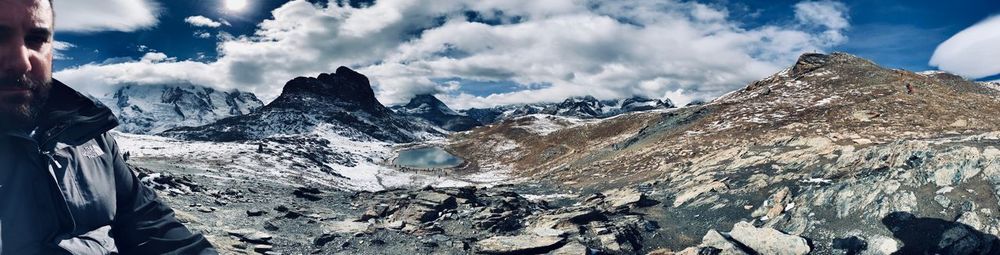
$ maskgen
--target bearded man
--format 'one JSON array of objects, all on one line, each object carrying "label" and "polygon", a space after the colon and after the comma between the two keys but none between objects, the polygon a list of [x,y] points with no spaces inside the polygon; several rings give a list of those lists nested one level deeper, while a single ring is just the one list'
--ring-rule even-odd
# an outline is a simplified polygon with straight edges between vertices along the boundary
[{"label": "bearded man", "polygon": [[155,193],[140,182],[124,161],[114,139],[107,132],[119,124],[110,110],[52,78],[54,15],[51,0],[0,0],[0,254],[217,254],[203,235],[193,234],[176,220],[171,209],[158,200]]}]

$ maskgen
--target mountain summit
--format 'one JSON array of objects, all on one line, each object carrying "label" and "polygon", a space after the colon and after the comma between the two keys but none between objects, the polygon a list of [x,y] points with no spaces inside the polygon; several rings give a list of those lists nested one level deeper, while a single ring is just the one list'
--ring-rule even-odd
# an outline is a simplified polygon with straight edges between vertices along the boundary
[{"label": "mountain summit", "polygon": [[331,133],[358,140],[374,139],[379,141],[405,143],[442,135],[441,131],[424,122],[395,114],[376,99],[368,78],[346,67],[340,67],[334,74],[322,74],[317,77],[298,77],[286,83],[282,93],[278,98],[255,113],[224,119],[206,126],[190,128],[180,128],[168,131],[165,135],[198,140],[225,141],[238,141],[253,140],[282,135],[294,135],[318,133],[325,134]]},{"label": "mountain summit", "polygon": [[456,112],[450,108],[443,102],[432,95],[426,94],[415,96],[410,102],[405,105],[394,107],[392,109],[401,114],[412,116],[426,120],[446,130],[453,131],[466,131],[482,125],[478,121],[463,114]]}]

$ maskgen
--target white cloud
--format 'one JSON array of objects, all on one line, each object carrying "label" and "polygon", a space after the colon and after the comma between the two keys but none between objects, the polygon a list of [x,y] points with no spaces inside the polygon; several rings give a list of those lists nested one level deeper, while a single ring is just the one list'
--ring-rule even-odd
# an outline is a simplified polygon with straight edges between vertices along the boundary
[{"label": "white cloud", "polygon": [[196,31],[195,33],[194,31],[194,36],[198,38],[206,39],[212,37],[212,34],[208,32],[202,31]]},{"label": "white cloud", "polygon": [[806,1],[798,3],[794,5],[796,19],[803,25],[812,26],[817,26],[826,29],[822,35],[825,36],[827,41],[834,44],[844,43],[847,39],[843,32],[851,27],[847,16],[848,8],[844,3],[824,0],[823,1]]},{"label": "white cloud", "polygon": [[223,23],[219,22],[203,16],[192,16],[185,18],[185,22],[193,26],[198,27],[208,27],[215,28],[219,27],[223,25]]},{"label": "white cloud", "polygon": [[53,58],[57,60],[72,60],[72,58],[65,55],[63,52],[72,48],[76,47],[77,46],[73,44],[68,42],[60,41],[53,41],[53,49],[54,51]]},{"label": "white cloud", "polygon": [[1000,74],[1000,47],[996,46],[1000,44],[1000,14],[986,19],[958,33],[938,46],[930,60],[929,64],[943,70],[971,78],[982,78]]},{"label": "white cloud", "polygon": [[54,5],[56,14],[56,27],[58,31],[87,33],[91,32],[112,31],[130,32],[153,27],[158,24],[159,4],[152,0],[74,0],[70,1],[55,1]]},{"label": "white cloud", "polygon": [[[220,35],[219,60],[209,63],[188,61],[134,62],[111,65],[87,65],[57,73],[56,77],[73,84],[78,79],[89,84],[142,83],[165,81],[182,81],[227,89],[236,88],[256,93],[264,99],[274,99],[287,81],[297,76],[314,76],[322,72],[331,72],[339,65],[352,66],[371,78],[383,103],[401,103],[416,93],[457,91],[455,83],[435,80],[459,78],[467,80],[524,83],[524,90],[481,97],[463,94],[442,98],[457,108],[561,100],[569,96],[593,95],[602,98],[641,95],[658,98],[666,96],[679,102],[710,98],[735,89],[791,65],[800,53],[821,50],[847,39],[839,33],[848,28],[845,5],[834,2],[805,2],[794,6],[796,15],[790,25],[769,25],[750,28],[730,19],[725,9],[692,2],[669,1],[521,0],[382,0],[367,8],[332,5],[325,7],[295,0],[273,11],[273,18],[262,22],[253,37],[232,37]],[[466,12],[474,12],[489,24],[467,19]]]}]

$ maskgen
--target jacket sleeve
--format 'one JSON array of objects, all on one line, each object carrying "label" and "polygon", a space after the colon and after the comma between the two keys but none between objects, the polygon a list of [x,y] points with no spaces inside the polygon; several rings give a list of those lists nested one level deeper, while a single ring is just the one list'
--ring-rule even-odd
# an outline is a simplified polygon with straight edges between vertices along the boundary
[{"label": "jacket sleeve", "polygon": [[121,254],[218,254],[205,237],[199,234],[194,234],[175,218],[173,210],[158,199],[154,191],[143,185],[125,162],[114,139],[106,133],[104,138],[114,155],[114,170],[116,174],[117,202],[117,211],[112,226],[111,234]]}]

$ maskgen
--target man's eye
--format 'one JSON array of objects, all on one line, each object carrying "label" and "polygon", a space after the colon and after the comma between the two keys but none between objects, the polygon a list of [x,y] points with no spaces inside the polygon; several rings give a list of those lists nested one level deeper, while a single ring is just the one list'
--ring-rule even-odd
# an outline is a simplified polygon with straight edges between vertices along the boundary
[{"label": "man's eye", "polygon": [[30,36],[25,39],[25,42],[28,47],[35,48],[35,49],[40,48],[43,44],[49,42],[48,37],[34,36]]}]

